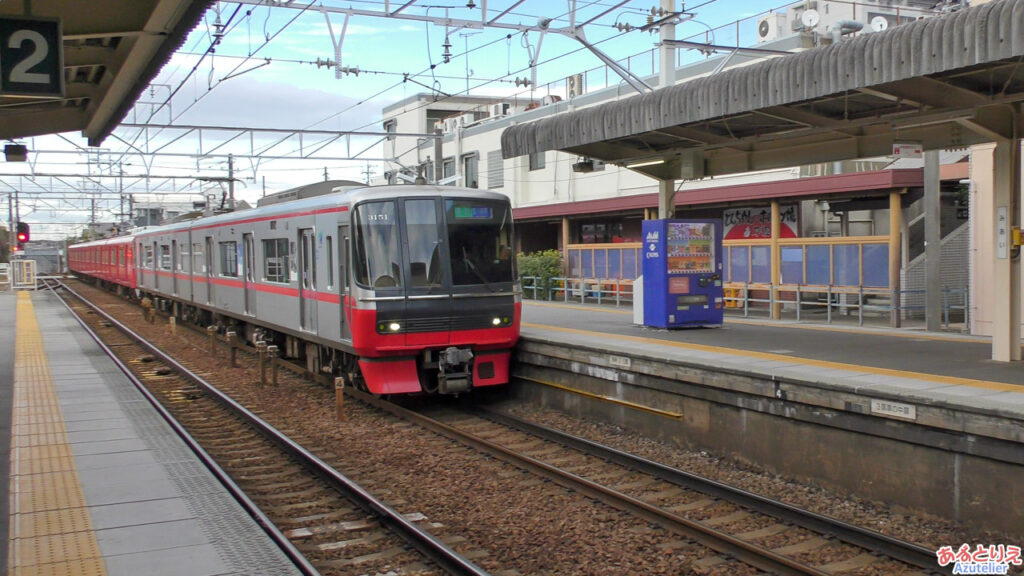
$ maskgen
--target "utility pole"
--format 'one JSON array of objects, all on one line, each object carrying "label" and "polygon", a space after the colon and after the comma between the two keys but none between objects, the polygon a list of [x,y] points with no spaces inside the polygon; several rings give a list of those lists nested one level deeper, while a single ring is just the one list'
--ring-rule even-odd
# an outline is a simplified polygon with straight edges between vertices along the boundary
[{"label": "utility pole", "polygon": [[[675,40],[675,24],[669,21],[660,26],[659,31],[661,43],[660,52],[659,83],[659,89],[663,89],[674,84],[676,77],[675,61],[676,53],[675,47],[670,45],[670,40]],[[675,179],[659,179],[659,218],[672,218],[674,214]],[[675,0],[660,0],[661,10],[666,14],[673,13],[675,6]]]},{"label": "utility pole", "polygon": [[329,180],[328,171],[327,167],[325,165],[324,170],[324,181],[326,182]]},{"label": "utility pole", "polygon": [[7,234],[7,252],[4,256],[4,261],[10,262],[13,246],[12,242],[15,238],[15,229],[16,225],[14,219],[13,201],[14,191],[8,194],[9,222],[9,228]]},{"label": "utility pole", "polygon": [[442,130],[439,128],[435,128],[434,159],[434,184],[438,184],[443,179],[443,141]]},{"label": "utility pole", "polygon": [[363,173],[365,177],[365,182],[369,187],[370,183],[370,177],[372,173],[369,162],[367,162],[366,167],[366,168],[363,172]]},{"label": "utility pole", "polygon": [[123,189],[123,174],[124,176],[123,165],[119,164],[119,187],[120,207],[118,229],[120,232],[120,227],[125,224],[126,219],[124,202],[125,200]]},{"label": "utility pole", "polygon": [[233,155],[229,154],[228,157],[228,179],[229,199],[228,210],[232,212],[235,208],[234,186],[233,167]]}]

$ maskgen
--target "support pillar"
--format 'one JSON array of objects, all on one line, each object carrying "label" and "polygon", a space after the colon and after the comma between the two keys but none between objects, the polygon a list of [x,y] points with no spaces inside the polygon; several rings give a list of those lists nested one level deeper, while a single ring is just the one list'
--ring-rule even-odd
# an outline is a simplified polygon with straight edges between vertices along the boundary
[{"label": "support pillar", "polygon": [[942,308],[941,255],[941,241],[940,226],[941,214],[939,168],[939,150],[929,150],[924,153],[924,201],[925,223],[925,253],[926,263],[925,278],[926,296],[925,301],[926,329],[933,332],[941,330]]},{"label": "support pillar", "polygon": [[562,257],[566,267],[568,266],[569,256],[568,247],[570,243],[570,222],[568,218],[563,217],[562,220],[561,241]]},{"label": "support pillar", "polygon": [[889,268],[888,274],[889,286],[892,296],[890,320],[892,328],[899,328],[901,324],[900,297],[900,272],[902,261],[902,243],[901,239],[902,221],[901,191],[892,190],[889,196],[889,241],[888,246]]},{"label": "support pillar", "polygon": [[998,139],[993,153],[994,173],[993,182],[994,212],[988,215],[993,225],[995,259],[989,296],[994,304],[992,327],[992,359],[998,361],[1021,361],[1020,335],[1021,315],[1020,271],[1019,256],[1015,258],[1010,243],[1011,228],[1020,224],[1017,215],[1021,179],[1020,152],[1020,139]]},{"label": "support pillar", "polygon": [[659,202],[658,215],[659,219],[664,219],[673,218],[675,210],[674,206],[675,184],[675,180],[659,180],[659,190],[658,194]]},{"label": "support pillar", "polygon": [[[771,264],[771,280],[772,290],[775,291],[777,286],[781,283],[781,253],[779,241],[781,231],[780,216],[780,208],[778,200],[771,200],[771,236],[770,240]],[[771,318],[777,320],[781,318],[782,307],[782,303],[778,301],[778,293],[773,295],[773,302],[771,312]]]}]

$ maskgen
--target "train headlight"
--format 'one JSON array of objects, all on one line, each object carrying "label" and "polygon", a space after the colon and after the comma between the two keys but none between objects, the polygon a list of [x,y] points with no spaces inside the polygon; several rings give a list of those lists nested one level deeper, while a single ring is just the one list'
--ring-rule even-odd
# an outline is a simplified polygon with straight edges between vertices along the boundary
[{"label": "train headlight", "polygon": [[500,326],[502,323],[502,319],[497,317],[495,317],[494,319],[493,317],[492,324],[495,326]]},{"label": "train headlight", "polygon": [[402,330],[402,326],[400,322],[394,321],[381,321],[377,323],[376,328],[377,332],[381,334],[392,334],[400,332]]}]

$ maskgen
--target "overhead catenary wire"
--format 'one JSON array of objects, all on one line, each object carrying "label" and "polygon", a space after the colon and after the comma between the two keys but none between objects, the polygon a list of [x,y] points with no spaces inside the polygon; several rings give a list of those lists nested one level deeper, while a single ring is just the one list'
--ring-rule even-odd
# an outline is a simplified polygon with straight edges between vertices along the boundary
[{"label": "overhead catenary wire", "polygon": [[[476,78],[473,79],[474,84],[470,90],[461,90],[453,94],[453,97],[468,93],[472,90],[476,90],[496,83],[509,82],[510,77],[530,68],[527,65],[514,71],[507,65],[507,74],[501,77],[484,79]],[[194,73],[198,66],[202,66],[202,62],[198,62],[192,67],[193,71],[189,71],[172,92],[173,96],[169,96],[161,105],[165,105],[170,102],[172,97],[177,97],[183,85],[187,84],[189,79]],[[511,34],[506,34],[489,42],[473,48],[456,56],[456,58],[465,56],[472,52],[483,49],[495,43],[505,41],[507,45],[511,40]],[[341,113],[354,109],[364,104],[371,102],[376,98],[390,90],[401,85],[401,82],[396,82],[387,89],[382,90],[371,96],[364,98]],[[584,48],[578,46],[576,49],[560,54],[554,56],[538,62],[538,65],[544,65],[578,53]],[[459,77],[443,76],[437,74],[437,66],[443,65],[438,63],[433,63],[432,67],[425,69],[414,76],[422,76],[428,71],[432,73],[434,78],[449,79],[455,79]],[[227,24],[224,25],[226,31],[236,30],[237,26],[241,24],[236,17],[240,12],[236,9],[228,19]],[[529,93],[529,89],[514,92],[506,97],[510,98],[521,97]],[[234,70],[240,69],[248,58],[235,56],[230,57],[240,61]],[[208,32],[193,43],[197,44],[204,40],[213,42]],[[597,41],[597,43],[601,43],[613,40],[625,34],[619,34]],[[197,102],[193,102],[189,107],[182,110],[176,116],[186,113]],[[200,99],[206,96],[221,83],[217,83],[213,87],[200,97]],[[378,121],[374,120],[362,125],[361,127],[367,127],[373,125]],[[271,37],[262,42],[262,46],[266,46],[272,39],[274,35],[270,35]],[[611,4],[605,3],[594,2],[590,4],[601,6],[607,6]],[[260,170],[277,170],[276,168],[266,167],[261,167]],[[266,23],[270,22],[269,15],[272,9],[267,7],[268,17]],[[328,119],[323,119],[309,126],[312,127]],[[366,4],[373,4],[380,5],[380,2],[363,2]],[[279,34],[288,26],[287,24],[276,33]],[[298,13],[291,21],[294,22],[299,15]],[[120,158],[123,159],[125,153],[121,152]],[[280,170],[295,170],[290,168],[283,168]],[[247,11],[246,17],[253,15]],[[390,74],[399,75],[397,71]],[[344,166],[347,165],[343,163],[337,166]],[[700,6],[712,3],[707,2]],[[155,163],[150,165],[155,168]],[[330,166],[336,166],[335,162]],[[530,87],[535,90],[536,86]],[[138,152],[144,154],[143,150]],[[133,142],[138,140],[133,138]],[[271,162],[274,160],[269,160],[266,162]],[[603,26],[605,24],[596,24]],[[387,72],[381,72],[383,75]]]}]

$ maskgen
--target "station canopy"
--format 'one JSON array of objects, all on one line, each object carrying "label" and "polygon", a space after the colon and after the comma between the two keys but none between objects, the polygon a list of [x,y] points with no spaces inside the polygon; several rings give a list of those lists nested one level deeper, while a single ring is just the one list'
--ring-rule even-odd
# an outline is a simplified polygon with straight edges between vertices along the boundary
[{"label": "station canopy", "polygon": [[112,132],[145,88],[197,24],[214,0],[0,0],[0,19],[18,19],[59,20],[62,31],[64,96],[47,98],[0,95],[0,140],[71,131],[81,131],[91,146],[97,146]]},{"label": "station canopy", "polygon": [[904,24],[885,31],[869,33],[791,55],[775,57],[650,92],[509,127],[501,135],[503,158],[556,150],[623,165],[663,180],[684,179],[857,158],[892,155],[894,143],[930,149],[950,148],[1022,136],[1020,103],[1024,98],[1024,0],[999,0],[949,14]]}]

